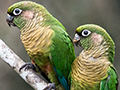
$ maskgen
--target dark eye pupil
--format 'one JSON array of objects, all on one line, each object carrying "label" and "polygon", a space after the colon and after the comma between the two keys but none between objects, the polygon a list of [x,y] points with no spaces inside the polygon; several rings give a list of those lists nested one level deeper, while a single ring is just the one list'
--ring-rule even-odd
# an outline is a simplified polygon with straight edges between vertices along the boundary
[{"label": "dark eye pupil", "polygon": [[20,12],[17,8],[17,10],[15,10],[15,13],[19,13]]},{"label": "dark eye pupil", "polygon": [[88,31],[84,31],[84,34],[87,35],[88,33]]}]

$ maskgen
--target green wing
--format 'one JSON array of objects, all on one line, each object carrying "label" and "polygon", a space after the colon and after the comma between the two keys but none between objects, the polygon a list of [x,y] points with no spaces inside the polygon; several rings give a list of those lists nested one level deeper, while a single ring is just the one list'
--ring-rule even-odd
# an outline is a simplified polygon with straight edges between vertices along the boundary
[{"label": "green wing", "polygon": [[108,77],[101,81],[100,86],[100,90],[117,90],[118,82],[118,78],[117,73],[114,67],[111,65],[108,70]]},{"label": "green wing", "polygon": [[73,44],[68,34],[67,33],[62,27],[58,26],[52,26],[51,28],[54,32],[55,34],[53,35],[55,35],[52,41],[53,41],[52,43],[54,48],[51,52],[52,60],[51,62],[53,62],[54,68],[56,72],[61,83],[65,89],[66,90],[68,90],[68,86],[69,88],[67,81],[68,81],[68,77],[71,67],[71,65],[75,58],[74,47],[73,49]]}]

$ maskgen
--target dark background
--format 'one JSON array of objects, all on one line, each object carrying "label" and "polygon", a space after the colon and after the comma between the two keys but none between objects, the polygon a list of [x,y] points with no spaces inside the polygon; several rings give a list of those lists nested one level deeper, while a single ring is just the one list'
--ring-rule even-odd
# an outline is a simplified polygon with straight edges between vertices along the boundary
[{"label": "dark background", "polygon": [[[76,28],[80,25],[84,24],[91,23],[97,24],[105,28],[109,34],[110,34],[114,41],[116,45],[116,53],[114,62],[114,66],[115,66],[118,72],[118,76],[120,76],[120,59],[119,61],[120,55],[120,0],[32,0],[34,1],[41,4],[45,6],[51,14],[55,17],[64,25],[67,30],[67,31],[72,38],[74,37],[74,33]],[[30,60],[21,42],[20,37],[20,31],[16,28],[14,27],[10,28],[6,23],[6,12],[8,7],[14,3],[15,3],[22,0],[0,0],[0,39],[1,39],[21,58],[26,61],[30,61]],[[21,79],[21,77],[14,72],[8,65],[1,60],[0,61],[0,90],[33,90],[29,85],[25,83],[25,81]],[[75,47],[76,56],[80,53],[81,49],[80,47],[79,49]]]}]

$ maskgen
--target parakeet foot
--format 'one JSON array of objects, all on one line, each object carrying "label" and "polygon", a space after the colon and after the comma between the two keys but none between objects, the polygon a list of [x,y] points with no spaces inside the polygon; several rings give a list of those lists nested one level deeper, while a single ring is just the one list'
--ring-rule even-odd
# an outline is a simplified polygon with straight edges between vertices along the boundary
[{"label": "parakeet foot", "polygon": [[36,71],[36,67],[30,62],[28,62],[26,63],[20,67],[19,72],[24,68],[25,68],[25,70],[31,69]]},{"label": "parakeet foot", "polygon": [[42,90],[52,90],[52,89],[56,90],[56,87],[54,83],[49,83],[51,84],[47,84],[49,85]]}]

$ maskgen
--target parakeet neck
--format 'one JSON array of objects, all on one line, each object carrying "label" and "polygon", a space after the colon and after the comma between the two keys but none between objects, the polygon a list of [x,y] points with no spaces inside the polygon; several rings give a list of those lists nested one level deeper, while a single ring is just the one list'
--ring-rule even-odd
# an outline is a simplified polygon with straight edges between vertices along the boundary
[{"label": "parakeet neck", "polygon": [[98,58],[103,56],[107,57],[110,62],[113,62],[113,60],[115,52],[114,47],[115,47],[113,41],[112,41],[108,43],[107,43],[103,41],[103,43],[102,41],[100,45],[93,45],[87,49],[83,51],[87,52],[87,55],[85,56],[89,56],[93,58]]},{"label": "parakeet neck", "polygon": [[[25,23],[21,23],[22,27],[22,28],[19,29],[22,31],[35,27],[37,28],[40,27],[46,27],[56,25],[61,27],[65,30],[64,26],[55,18],[45,9],[45,8],[38,11],[33,12],[35,11],[32,12],[31,10],[31,13],[35,13],[34,14],[32,19],[27,18],[25,19]],[[22,25],[23,24],[25,25]]]},{"label": "parakeet neck", "polygon": [[45,54],[49,54],[51,47],[50,48],[52,40],[51,39],[53,35],[54,32],[52,32],[54,31],[49,28],[52,27],[48,24],[47,23],[46,21],[48,20],[47,18],[47,14],[45,13],[40,12],[35,14],[33,19],[29,20],[28,21],[22,29],[21,27],[21,39],[29,55],[40,54],[38,55]]},{"label": "parakeet neck", "polygon": [[73,87],[74,87],[78,88],[75,90],[97,90],[100,84],[100,81],[105,78],[107,77],[107,73],[108,67],[112,64],[107,60],[110,58],[109,55],[111,53],[110,46],[103,42],[102,44],[97,46],[93,45],[89,48],[88,49],[84,49],[80,54],[75,60],[72,65],[72,70],[71,77],[72,75],[72,80],[73,84],[72,82]]}]

